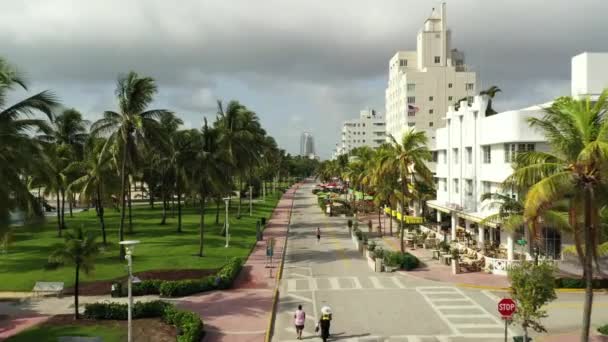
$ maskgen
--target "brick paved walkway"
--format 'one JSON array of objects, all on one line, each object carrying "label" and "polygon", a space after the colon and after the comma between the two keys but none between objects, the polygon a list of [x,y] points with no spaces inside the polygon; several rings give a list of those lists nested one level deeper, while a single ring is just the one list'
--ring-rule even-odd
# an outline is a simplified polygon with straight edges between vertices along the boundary
[{"label": "brick paved walkway", "polygon": [[[279,202],[264,231],[264,240],[257,243],[235,283],[234,288],[230,290],[209,292],[184,298],[178,305],[189,310],[199,313],[204,322],[206,334],[204,341],[233,341],[237,342],[264,341],[272,307],[273,293],[277,281],[276,274],[283,249],[291,212],[294,195],[299,185],[295,185],[292,189],[287,191]],[[275,238],[275,261],[271,279],[266,263],[266,240],[270,238]]]}]

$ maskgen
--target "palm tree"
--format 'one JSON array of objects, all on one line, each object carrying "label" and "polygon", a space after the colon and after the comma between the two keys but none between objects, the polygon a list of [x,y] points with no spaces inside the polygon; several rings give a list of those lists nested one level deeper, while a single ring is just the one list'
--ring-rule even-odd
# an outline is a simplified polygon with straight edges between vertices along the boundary
[{"label": "palm tree", "polygon": [[604,90],[594,104],[589,98],[577,100],[568,97],[558,98],[546,112],[543,118],[529,118],[530,125],[541,130],[544,134],[551,148],[551,152],[527,152],[519,154],[516,159],[516,171],[507,179],[507,183],[522,189],[528,188],[525,201],[523,217],[525,221],[532,222],[556,203],[563,200],[568,202],[569,221],[573,232],[577,254],[583,269],[583,274],[586,284],[581,341],[587,341],[589,337],[590,319],[593,300],[592,280],[593,276],[593,260],[597,264],[599,240],[599,220],[601,208],[606,205],[608,180],[608,133],[607,104],[608,90]]},{"label": "palm tree", "polygon": [[73,233],[69,232],[65,234],[65,242],[58,246],[49,257],[49,261],[62,264],[73,264],[75,268],[74,301],[75,319],[79,319],[79,303],[78,305],[80,272],[81,270],[88,275],[94,270],[94,265],[95,259],[100,252],[101,244],[96,241],[97,236],[92,232],[86,232],[84,235],[81,227],[74,227]]},{"label": "palm tree", "polygon": [[190,178],[194,189],[196,189],[200,204],[199,246],[198,256],[203,257],[204,237],[204,230],[205,224],[204,220],[206,201],[210,194],[213,194],[221,184],[229,180],[225,172],[228,167],[230,167],[228,155],[221,147],[219,143],[219,132],[217,128],[210,128],[205,117],[203,126],[201,130],[200,140],[193,150],[197,152],[192,160],[194,164],[188,169],[192,170]]},{"label": "palm tree", "polygon": [[40,214],[40,203],[32,196],[28,187],[26,175],[30,174],[40,166],[42,151],[38,142],[31,138],[30,132],[38,130],[50,130],[47,121],[31,117],[38,113],[42,113],[49,119],[53,118],[52,111],[59,104],[55,96],[49,91],[44,91],[13,104],[8,104],[8,92],[18,87],[28,91],[27,83],[23,75],[14,67],[0,57],[0,180],[0,236],[8,238],[10,234],[10,213],[17,210],[25,211],[27,215]]},{"label": "palm tree", "polygon": [[81,176],[74,180],[68,187],[71,191],[76,191],[80,192],[81,196],[86,199],[93,199],[95,204],[96,213],[100,222],[100,227],[102,232],[103,244],[107,243],[104,214],[104,203],[112,192],[119,187],[119,181],[116,170],[112,161],[112,153],[103,153],[103,149],[105,144],[105,140],[96,138],[90,140],[85,149],[84,159],[81,161],[73,162],[68,168],[77,171]]},{"label": "palm tree", "polygon": [[[105,111],[102,118],[93,124],[91,128],[92,135],[108,135],[107,145],[116,145],[120,154],[121,193],[120,197],[121,203],[121,216],[119,230],[119,241],[124,241],[124,228],[129,170],[128,166],[136,164],[139,148],[149,140],[163,141],[158,121],[156,119],[168,111],[163,109],[148,109],[157,91],[155,81],[149,77],[142,77],[132,71],[126,75],[119,77],[115,93],[118,99],[119,112]],[[124,247],[120,246],[120,257],[125,255]]]},{"label": "palm tree", "polygon": [[405,253],[404,244],[404,233],[405,207],[412,198],[412,196],[409,183],[414,181],[416,177],[427,182],[432,182],[432,174],[426,165],[426,162],[430,161],[432,156],[427,146],[427,138],[425,132],[417,132],[412,129],[406,132],[403,136],[401,143],[398,143],[393,136],[389,136],[392,146],[389,153],[383,154],[380,161],[384,168],[398,170],[401,183],[401,206],[400,243],[401,252]]},{"label": "palm tree", "polygon": [[480,92],[479,94],[488,96],[488,103],[486,109],[485,116],[490,116],[498,113],[492,108],[492,103],[493,99],[497,93],[502,91],[501,89],[494,85],[487,89]]}]

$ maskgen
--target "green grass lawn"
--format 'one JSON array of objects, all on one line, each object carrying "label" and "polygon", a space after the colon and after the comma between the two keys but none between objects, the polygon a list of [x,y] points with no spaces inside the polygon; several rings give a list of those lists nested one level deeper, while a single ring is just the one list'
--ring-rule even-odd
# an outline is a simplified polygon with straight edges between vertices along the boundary
[{"label": "green grass lawn", "polygon": [[[199,221],[198,210],[193,208],[183,208],[183,233],[177,233],[177,212],[174,217],[169,214],[166,225],[160,225],[161,217],[161,207],[157,204],[153,210],[146,204],[133,205],[133,226],[134,234],[127,235],[125,239],[136,239],[141,241],[134,251],[134,272],[153,270],[182,269],[213,269],[221,267],[230,256],[246,257],[255,241],[256,220],[262,217],[269,218],[278,201],[276,196],[267,195],[265,202],[260,201],[254,204],[253,216],[249,217],[248,199],[243,199],[241,211],[242,219],[236,219],[237,201],[233,200],[230,216],[230,247],[225,249],[225,238],[219,235],[225,214],[225,208],[220,209],[220,225],[215,224],[215,203],[209,203],[205,215],[205,230],[204,257],[198,257]],[[56,217],[47,217],[47,223],[42,226],[17,227],[7,254],[0,254],[0,291],[31,291],[36,281],[64,281],[66,289],[74,284],[74,267],[67,266],[52,270],[44,270],[49,254],[62,239],[57,236]],[[106,209],[106,226],[108,241],[112,244],[97,259],[95,272],[90,276],[83,275],[80,281],[107,280],[126,275],[125,260],[118,260],[118,228],[121,214],[113,209]],[[83,225],[85,229],[99,232],[101,242],[101,230],[94,208],[88,211],[76,214],[71,219],[66,212],[66,224],[69,228],[76,225]]]},{"label": "green grass lawn", "polygon": [[65,336],[101,337],[104,342],[117,342],[126,340],[126,330],[117,325],[113,326],[107,325],[100,326],[91,326],[63,325],[54,326],[50,325],[43,325],[26,330],[6,340],[6,342],[28,342],[35,341],[39,342],[52,341],[58,341],[58,337]]}]

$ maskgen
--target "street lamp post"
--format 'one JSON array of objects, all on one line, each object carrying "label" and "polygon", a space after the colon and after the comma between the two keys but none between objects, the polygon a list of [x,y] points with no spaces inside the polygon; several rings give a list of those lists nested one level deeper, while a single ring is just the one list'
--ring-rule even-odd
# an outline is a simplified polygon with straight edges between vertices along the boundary
[{"label": "street lamp post", "polygon": [[125,259],[127,260],[128,278],[128,342],[132,342],[132,311],[133,307],[132,286],[133,281],[132,268],[132,254],[134,250],[135,245],[141,241],[135,240],[127,240],[125,241],[121,241],[119,244],[124,246],[126,252]]},{"label": "street lamp post", "polygon": [[252,216],[252,196],[253,186],[249,186],[249,216]]},{"label": "street lamp post", "polygon": [[226,248],[229,247],[229,207],[230,197],[226,197],[224,198],[225,206],[225,222],[226,228],[225,232],[226,236],[226,242],[225,246]]}]

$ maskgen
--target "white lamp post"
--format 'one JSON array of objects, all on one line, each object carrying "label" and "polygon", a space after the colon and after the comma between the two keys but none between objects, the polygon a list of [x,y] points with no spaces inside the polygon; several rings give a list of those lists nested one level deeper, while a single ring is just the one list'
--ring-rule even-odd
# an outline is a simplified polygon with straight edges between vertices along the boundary
[{"label": "white lamp post", "polygon": [[252,195],[253,187],[251,186],[249,186],[249,216],[252,216]]},{"label": "white lamp post", "polygon": [[226,230],[225,232],[226,236],[226,242],[225,246],[226,248],[229,247],[229,207],[230,197],[226,197],[224,198],[225,206],[225,220]]},{"label": "white lamp post", "polygon": [[125,258],[128,264],[127,266],[128,270],[128,342],[132,342],[132,310],[133,306],[132,289],[132,285],[134,278],[132,275],[132,255],[135,245],[141,241],[135,240],[127,240],[125,241],[121,241],[119,244],[124,246],[126,253]]}]

